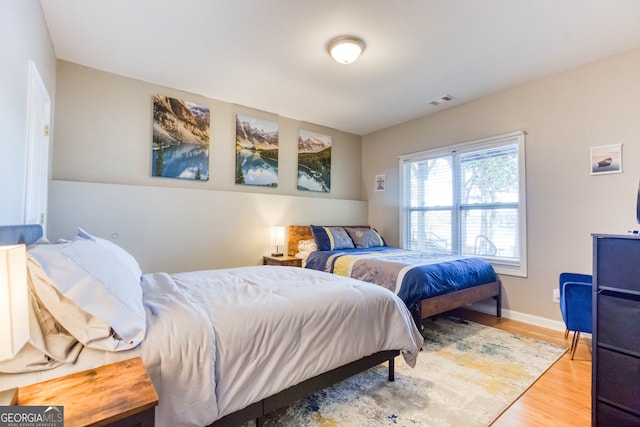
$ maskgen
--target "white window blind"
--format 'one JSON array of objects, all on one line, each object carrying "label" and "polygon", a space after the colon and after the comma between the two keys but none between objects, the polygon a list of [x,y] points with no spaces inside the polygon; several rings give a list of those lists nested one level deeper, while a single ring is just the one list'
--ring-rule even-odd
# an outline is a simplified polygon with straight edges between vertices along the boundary
[{"label": "white window blind", "polygon": [[451,147],[408,155],[400,158],[401,182],[401,239],[403,247],[416,250],[436,251],[464,255],[480,256],[490,261],[499,273],[526,276],[526,234],[524,164],[524,132],[518,132],[497,137]]}]

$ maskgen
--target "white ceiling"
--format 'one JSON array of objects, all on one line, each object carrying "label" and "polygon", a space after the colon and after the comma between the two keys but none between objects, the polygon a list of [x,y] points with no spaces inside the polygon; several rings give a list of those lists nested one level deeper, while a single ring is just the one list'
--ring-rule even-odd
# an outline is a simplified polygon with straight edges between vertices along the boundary
[{"label": "white ceiling", "polygon": [[[640,46],[640,0],[108,0],[40,0],[57,58],[113,73],[361,135],[472,100],[482,96]],[[325,50],[329,39],[348,33],[363,38],[366,49],[358,61],[347,66],[334,62]],[[455,97],[454,101],[436,108],[427,102],[446,93]]]}]

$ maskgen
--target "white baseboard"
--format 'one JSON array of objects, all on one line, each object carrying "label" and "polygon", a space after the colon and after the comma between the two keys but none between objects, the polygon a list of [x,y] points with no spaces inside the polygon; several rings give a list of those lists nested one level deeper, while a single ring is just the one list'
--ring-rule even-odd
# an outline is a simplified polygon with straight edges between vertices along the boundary
[{"label": "white baseboard", "polygon": [[[549,319],[502,308],[501,313],[502,317],[509,319],[515,320],[545,328],[558,331],[564,331],[566,328],[564,322]],[[475,303],[467,307],[469,309],[487,314],[495,315],[496,311],[495,302],[482,302],[480,303]],[[591,338],[591,334],[585,333],[581,333],[581,337]]]}]

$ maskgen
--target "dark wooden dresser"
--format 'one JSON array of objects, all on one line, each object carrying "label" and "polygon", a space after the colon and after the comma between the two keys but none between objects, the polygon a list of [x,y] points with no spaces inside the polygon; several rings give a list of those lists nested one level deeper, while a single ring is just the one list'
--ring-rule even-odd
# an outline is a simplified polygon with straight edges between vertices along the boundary
[{"label": "dark wooden dresser", "polygon": [[594,249],[593,272],[593,322],[592,425],[602,427],[640,426],[640,237],[628,235],[613,235],[593,234]]}]

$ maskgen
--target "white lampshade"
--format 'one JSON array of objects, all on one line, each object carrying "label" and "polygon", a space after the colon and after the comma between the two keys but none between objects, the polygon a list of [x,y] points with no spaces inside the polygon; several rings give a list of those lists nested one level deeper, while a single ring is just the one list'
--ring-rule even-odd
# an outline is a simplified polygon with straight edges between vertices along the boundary
[{"label": "white lampshade", "polygon": [[27,280],[26,247],[23,245],[0,246],[0,361],[13,358],[29,339],[29,302]]},{"label": "white lampshade", "polygon": [[272,244],[276,246],[276,252],[272,253],[273,256],[282,256],[283,254],[279,251],[278,246],[284,245],[285,241],[285,226],[272,226],[271,229],[271,238]]},{"label": "white lampshade", "polygon": [[355,37],[347,36],[342,36],[334,39],[329,43],[328,50],[332,57],[338,62],[342,64],[349,64],[355,61],[360,55],[364,49],[365,45],[363,41]]},{"label": "white lampshade", "polygon": [[273,226],[271,229],[272,241],[274,245],[283,245],[285,240],[285,227],[283,226]]}]

